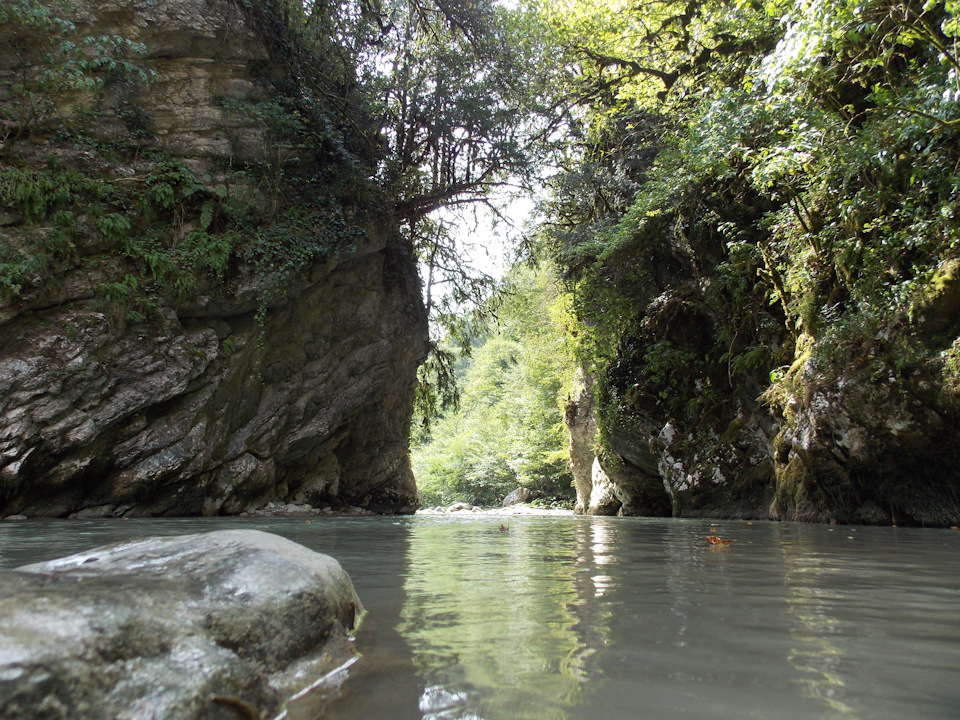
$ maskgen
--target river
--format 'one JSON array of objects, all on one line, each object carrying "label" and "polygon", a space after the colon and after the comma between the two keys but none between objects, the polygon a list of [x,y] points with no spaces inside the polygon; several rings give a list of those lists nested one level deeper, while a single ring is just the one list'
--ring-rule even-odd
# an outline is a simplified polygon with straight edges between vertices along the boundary
[{"label": "river", "polygon": [[[349,669],[339,690],[299,707],[297,718],[322,717],[338,720],[478,720],[761,719],[858,718],[863,720],[960,718],[960,531],[627,518],[447,515],[405,517],[161,519],[121,521],[34,521],[0,524],[0,567],[9,568],[129,538],[243,527],[274,532],[337,558],[351,576],[368,613],[356,641],[363,658]],[[709,546],[706,534],[729,538],[729,547]]]}]

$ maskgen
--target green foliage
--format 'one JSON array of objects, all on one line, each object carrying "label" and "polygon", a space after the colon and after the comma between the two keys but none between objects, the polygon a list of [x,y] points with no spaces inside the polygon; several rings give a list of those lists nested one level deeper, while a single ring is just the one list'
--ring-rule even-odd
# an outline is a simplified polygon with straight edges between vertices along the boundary
[{"label": "green foliage", "polygon": [[138,278],[131,274],[127,274],[119,281],[98,284],[96,291],[98,299],[105,309],[115,312],[124,322],[133,323],[142,323],[155,314],[159,307],[155,298],[149,297],[142,292]]},{"label": "green foliage", "polygon": [[591,132],[606,132],[608,120],[617,123],[620,112],[633,112],[637,107],[649,109],[662,107],[665,102],[678,110],[695,101],[705,85],[725,84],[738,77],[754,55],[771,44],[773,24],[757,3],[744,2],[669,0],[653,3],[638,3],[627,0],[571,0],[564,3],[540,2],[541,11],[555,30],[554,41],[560,46],[573,98],[587,106]]},{"label": "green foliage", "polygon": [[[103,100],[102,89],[114,83],[143,84],[151,81],[156,74],[132,59],[145,52],[145,46],[118,35],[81,36],[74,23],[34,0],[9,0],[0,7],[0,54],[13,59],[17,72],[11,73],[3,84],[0,102],[0,156],[7,156],[15,141],[50,130],[82,125],[95,114]],[[68,6],[64,3],[61,9],[66,13]]]},{"label": "green foliage", "polygon": [[477,346],[459,368],[458,379],[463,389],[458,408],[449,407],[413,448],[414,470],[426,504],[446,504],[456,500],[485,505],[498,505],[506,494],[521,484],[550,498],[571,498],[566,429],[563,422],[562,399],[572,382],[572,359],[567,342],[558,325],[558,315],[562,315],[562,299],[557,297],[550,276],[543,272],[538,274],[519,266],[511,272],[510,289],[500,311],[500,327],[475,340]]},{"label": "green foliage", "polygon": [[96,182],[76,171],[45,168],[41,170],[11,167],[0,170],[0,207],[23,214],[28,221],[43,220],[56,210],[65,210],[85,196],[100,197],[103,191]]},{"label": "green foliage", "polygon": [[695,358],[693,354],[677,348],[668,340],[661,340],[645,348],[642,360],[642,370],[652,383],[660,387],[659,394],[661,398],[666,399],[671,396],[671,390],[674,392],[682,386],[689,371],[689,365]]},{"label": "green foliage", "polygon": [[[581,323],[580,360],[595,371],[608,400],[630,407],[629,387],[644,389],[663,400],[678,395],[672,413],[707,389],[731,394],[744,383],[785,382],[796,337],[814,336],[820,368],[858,361],[892,319],[902,323],[914,299],[936,280],[938,269],[960,254],[956,200],[960,186],[960,109],[956,3],[800,0],[786,3],[738,4],[732,9],[687,6],[689,26],[703,25],[689,40],[709,47],[735,16],[743,20],[738,43],[723,48],[721,68],[698,68],[683,47],[664,55],[673,5],[665,4],[662,16],[627,7],[579,44],[602,71],[591,80],[598,89],[607,83],[613,95],[593,94],[586,114],[588,141],[567,171],[556,176],[541,241],[561,265]],[[916,341],[884,343],[896,372],[904,372],[918,362]],[[670,332],[681,321],[699,334],[689,345]],[[672,83],[635,65],[643,58],[643,67],[674,68]],[[680,388],[677,366],[702,379]],[[660,29],[652,34],[622,32],[639,24]],[[587,21],[572,18],[574,29]]]},{"label": "green foliage", "polygon": [[320,259],[331,259],[342,253],[347,253],[356,248],[365,238],[364,229],[345,220],[341,207],[332,204],[323,207],[293,207],[273,222],[257,232],[253,240],[242,249],[241,256],[244,260],[254,263],[264,275],[273,279],[267,290],[269,300],[279,296],[285,289],[285,283],[309,264]]},{"label": "green foliage", "polygon": [[[136,165],[150,170],[123,177],[62,168],[54,159],[42,168],[25,153],[9,154],[13,141],[36,137],[54,127],[72,142],[89,142],[82,130],[108,84],[149,82],[153,74],[131,61],[146,49],[117,35],[82,36],[69,20],[31,0],[15,0],[0,9],[0,47],[23,73],[2,85],[0,131],[10,163],[0,171],[0,210],[35,227],[20,245],[4,249],[0,263],[0,292],[7,297],[22,294],[27,286],[46,283],[53,274],[85,260],[91,252],[113,256],[107,263],[124,279],[102,284],[101,298],[120,307],[119,319],[141,321],[160,300],[181,301],[209,284],[226,281],[234,264],[251,263],[261,274],[262,309],[283,295],[292,277],[310,264],[353,250],[364,238],[362,213],[356,209],[376,195],[371,183],[378,154],[362,93],[355,92],[358,56],[342,57],[339,38],[333,36],[337,19],[329,7],[315,7],[308,20],[296,3],[256,3],[247,8],[289,74],[275,73],[276,65],[264,68],[263,79],[279,91],[268,100],[224,101],[226,110],[244,114],[265,129],[262,161],[248,164],[215,185],[180,162],[164,156],[145,157],[134,148],[91,146],[94,151],[118,156],[134,151]],[[268,197],[269,207],[246,199],[258,189]],[[244,188],[238,196],[231,188]]]},{"label": "green foliage", "polygon": [[144,181],[146,191],[143,196],[143,212],[149,217],[151,213],[161,210],[176,212],[183,201],[203,200],[211,195],[212,191],[184,164],[175,160],[161,159],[153,168]]},{"label": "green foliage", "polygon": [[102,237],[112,244],[119,243],[131,229],[131,224],[129,219],[125,215],[115,212],[100,216],[95,219],[96,227]]},{"label": "green foliage", "polygon": [[[20,214],[27,223],[47,222],[52,226],[48,232],[36,234],[18,244],[4,245],[0,255],[0,296],[11,297],[21,293],[25,285],[38,285],[48,278],[53,261],[76,260],[76,246],[74,240],[79,230],[78,220],[74,211],[82,198],[98,199],[104,195],[104,188],[98,183],[74,171],[48,168],[41,170],[7,167],[0,171],[0,210],[15,216]],[[110,228],[110,219],[104,227]]]},{"label": "green foliage", "polygon": [[542,152],[548,135],[560,116],[551,102],[549,78],[539,61],[536,37],[543,32],[538,16],[521,8],[507,9],[489,0],[461,5],[425,0],[393,0],[381,4],[385,25],[382,49],[366,67],[377,114],[382,116],[390,150],[381,176],[398,199],[397,210],[403,218],[416,221],[445,205],[482,201],[494,187],[510,179],[514,182],[531,177],[535,152]]},{"label": "green foliage", "polygon": [[366,53],[374,49],[376,6],[341,0],[330,3],[303,3],[292,0],[244,1],[242,5],[251,25],[270,49],[273,62],[280,65],[266,64],[259,72],[260,79],[271,88],[267,98],[224,99],[225,108],[259,124],[267,132],[269,143],[262,161],[246,168],[278,194],[285,166],[309,167],[317,173],[313,181],[333,194],[344,198],[361,197],[372,191],[371,179],[383,155],[375,113],[371,111],[369,88],[358,75]]},{"label": "green foliage", "polygon": [[455,352],[448,350],[436,343],[432,343],[427,358],[418,369],[418,381],[414,401],[414,441],[420,443],[429,442],[431,438],[430,431],[433,420],[449,411],[455,412],[459,410],[460,392],[456,364],[457,357]]},{"label": "green foliage", "polygon": [[45,272],[49,262],[49,257],[41,252],[26,253],[5,245],[0,245],[0,297],[9,297],[19,295],[24,285]]},{"label": "green foliage", "polygon": [[233,336],[228,336],[221,341],[221,348],[225,356],[229,357],[231,355],[236,351],[235,340]]}]

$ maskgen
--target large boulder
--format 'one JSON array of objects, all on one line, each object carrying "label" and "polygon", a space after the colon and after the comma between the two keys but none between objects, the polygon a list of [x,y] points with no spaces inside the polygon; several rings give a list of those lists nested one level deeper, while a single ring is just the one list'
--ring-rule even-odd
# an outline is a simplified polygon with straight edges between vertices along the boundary
[{"label": "large boulder", "polygon": [[262,532],[237,530],[168,538],[153,538],[102,548],[0,573],[0,717],[112,719],[273,717],[286,700],[352,658],[346,634],[355,628],[363,611],[349,577],[335,560],[283,538]]},{"label": "large boulder", "polygon": [[506,507],[531,501],[534,497],[532,492],[528,488],[522,487],[518,487],[509,493],[503,500],[502,506]]},{"label": "large boulder", "polygon": [[594,458],[591,470],[591,492],[586,502],[586,513],[593,515],[615,515],[620,511],[622,504],[615,492],[615,487],[601,465],[599,458]]}]

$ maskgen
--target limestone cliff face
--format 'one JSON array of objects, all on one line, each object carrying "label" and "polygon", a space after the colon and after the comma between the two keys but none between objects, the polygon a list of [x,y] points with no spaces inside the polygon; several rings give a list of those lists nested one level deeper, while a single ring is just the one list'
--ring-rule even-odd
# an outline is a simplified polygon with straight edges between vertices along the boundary
[{"label": "limestone cliff face", "polygon": [[[644,268],[649,288],[634,289],[642,311],[620,341],[614,358],[597,382],[595,403],[580,395],[567,415],[573,437],[589,432],[591,404],[599,422],[598,455],[593,473],[578,474],[578,504],[588,513],[690,517],[762,518],[822,522],[951,526],[960,521],[960,262],[947,262],[906,312],[879,320],[875,326],[841,331],[826,324],[796,337],[773,321],[731,332],[738,320],[722,314],[725,307],[715,274],[721,254],[709,246],[682,246],[666,231],[655,255],[633,259]],[[757,367],[730,359],[733,342],[766,353]],[[587,467],[589,457],[577,459],[576,467]]]},{"label": "limestone cliff face", "polygon": [[589,513],[592,484],[591,475],[596,456],[595,451],[597,424],[595,406],[594,380],[589,374],[581,371],[576,374],[573,388],[565,409],[565,420],[570,436],[570,462],[577,499],[575,510],[577,514]]},{"label": "limestone cliff face", "polygon": [[[595,407],[603,422],[601,450],[589,486],[577,487],[586,511],[595,514],[670,515],[681,517],[736,517],[822,522],[948,526],[960,523],[960,434],[957,371],[958,341],[945,353],[934,352],[925,344],[924,333],[957,332],[957,311],[931,329],[928,321],[892,320],[884,336],[854,347],[846,360],[832,363],[818,355],[816,338],[801,335],[794,351],[794,362],[782,380],[764,391],[761,379],[742,375],[732,385],[708,363],[696,361],[706,355],[716,330],[700,316],[673,308],[670,313],[672,342],[688,359],[669,385],[651,378],[645,355],[663,336],[640,333],[623,343],[617,364],[610,370]],[[701,413],[683,412],[685,407],[709,388],[721,401]],[[671,305],[661,300],[645,319],[644,327],[657,327],[658,312]],[[899,368],[907,341],[915,359],[910,369]],[[933,301],[940,310],[954,307],[949,296]],[[587,424],[577,415],[572,432]]]},{"label": "limestone cliff face", "polygon": [[[414,257],[382,204],[357,199],[327,204],[303,220],[287,189],[315,182],[322,159],[294,157],[289,136],[280,143],[258,114],[239,112],[229,101],[258,102],[271,97],[266,78],[283,72],[241,6],[228,0],[137,1],[83,0],[72,18],[81,35],[117,34],[146,46],[141,62],[157,76],[145,84],[108,84],[92,121],[86,120],[81,139],[37,122],[33,127],[5,105],[6,159],[12,178],[72,177],[71,184],[39,214],[12,193],[3,194],[0,261],[13,279],[0,297],[0,516],[234,514],[275,501],[362,506],[379,511],[410,512],[419,502],[407,455],[407,437],[417,368],[426,350],[426,322]],[[229,249],[223,261],[174,290],[166,286],[191,247]],[[142,209],[163,183],[177,196],[152,215]],[[4,47],[18,47],[32,30],[9,25]],[[13,87],[18,57],[5,55],[0,80]],[[69,235],[59,231],[63,193],[70,193]],[[237,173],[242,163],[260,164],[260,175]],[[298,261],[272,260],[279,246]],[[95,203],[87,201],[98,188],[108,188]],[[120,223],[120,233],[108,232],[107,221]],[[51,102],[61,109],[71,104],[61,96]],[[50,175],[53,165],[74,175]],[[210,262],[200,253],[191,262]]]},{"label": "limestone cliff face", "polygon": [[[784,422],[772,446],[776,470],[776,494],[770,509],[773,516],[801,520],[893,524],[956,525],[960,519],[960,423],[955,360],[958,342],[947,353],[931,353],[923,338],[923,327],[927,322],[914,323],[908,341],[918,360],[908,370],[897,366],[902,360],[902,348],[894,354],[889,342],[894,337],[876,337],[871,347],[858,346],[850,359],[838,367],[817,360],[815,339],[803,336],[798,343],[798,358],[781,394]],[[956,332],[956,315],[950,324]]]},{"label": "limestone cliff face", "polygon": [[575,510],[576,514],[613,515],[621,511],[623,504],[597,455],[598,425],[596,410],[596,381],[589,373],[579,370],[575,377],[573,390],[566,406],[565,421],[570,433],[570,445],[571,467],[577,499]]}]

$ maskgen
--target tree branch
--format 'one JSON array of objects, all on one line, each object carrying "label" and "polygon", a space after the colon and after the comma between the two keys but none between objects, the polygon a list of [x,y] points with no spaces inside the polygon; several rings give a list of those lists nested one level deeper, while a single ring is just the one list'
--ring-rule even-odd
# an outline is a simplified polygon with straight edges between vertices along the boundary
[{"label": "tree branch", "polygon": [[614,66],[628,70],[628,77],[635,77],[641,74],[649,75],[662,81],[667,90],[671,89],[678,78],[677,72],[668,73],[657,69],[644,66],[635,61],[599,53],[581,45],[575,48],[595,62],[602,69]]}]

